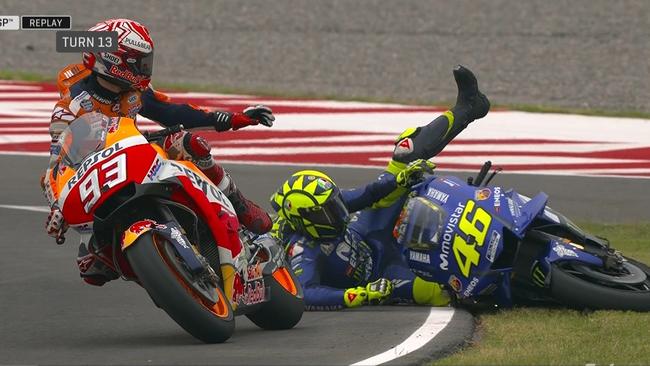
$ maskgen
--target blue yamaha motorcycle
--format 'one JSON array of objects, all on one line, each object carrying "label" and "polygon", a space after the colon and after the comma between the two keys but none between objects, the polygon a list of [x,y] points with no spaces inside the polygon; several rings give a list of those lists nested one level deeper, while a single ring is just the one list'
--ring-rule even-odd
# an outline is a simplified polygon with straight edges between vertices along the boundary
[{"label": "blue yamaha motorcycle", "polygon": [[460,304],[472,305],[509,306],[516,304],[554,303],[579,308],[648,311],[650,307],[650,270],[648,266],[626,257],[612,247],[607,240],[585,232],[564,216],[547,206],[548,197],[544,192],[530,198],[509,189],[487,185],[496,172],[483,184],[491,165],[488,161],[475,180],[471,179],[465,182],[455,177],[429,177],[415,187],[401,208],[393,230],[399,248],[412,271],[423,278],[446,285]]}]

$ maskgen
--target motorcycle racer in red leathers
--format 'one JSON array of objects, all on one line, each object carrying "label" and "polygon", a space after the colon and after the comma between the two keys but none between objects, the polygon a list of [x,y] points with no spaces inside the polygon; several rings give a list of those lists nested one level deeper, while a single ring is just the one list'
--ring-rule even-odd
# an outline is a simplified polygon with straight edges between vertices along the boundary
[{"label": "motorcycle racer in red leathers", "polygon": [[[93,26],[90,31],[118,31],[118,50],[114,52],[84,52],[82,64],[69,65],[59,72],[57,85],[61,96],[53,110],[49,131],[51,136],[50,167],[55,164],[60,153],[59,136],[71,121],[86,113],[98,112],[111,117],[127,117],[135,119],[139,114],[164,126],[183,124],[185,129],[212,129],[218,131],[236,130],[248,126],[261,124],[270,127],[275,119],[270,108],[262,105],[248,107],[241,113],[202,110],[188,104],[176,104],[171,102],[170,97],[155,90],[151,84],[154,50],[154,44],[146,27],[135,21],[127,19],[110,19]],[[244,197],[235,184],[231,176],[213,160],[208,142],[202,137],[186,131],[181,131],[166,138],[161,144],[170,158],[177,160],[189,160],[195,163],[209,179],[225,193],[235,208],[240,223],[254,233],[261,234],[269,231],[272,224],[268,214],[258,206]],[[82,243],[80,247],[78,262],[82,277],[88,284],[103,285],[106,281],[116,278],[117,274],[107,272]],[[67,226],[55,202],[50,202],[51,212],[46,223],[46,232],[55,238],[65,232]],[[46,192],[51,180],[44,176],[42,184]],[[234,258],[240,250],[232,253]]]}]

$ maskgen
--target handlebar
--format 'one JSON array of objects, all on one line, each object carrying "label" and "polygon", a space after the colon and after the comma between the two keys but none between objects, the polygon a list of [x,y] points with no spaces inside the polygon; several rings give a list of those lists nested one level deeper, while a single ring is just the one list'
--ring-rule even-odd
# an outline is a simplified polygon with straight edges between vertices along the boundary
[{"label": "handlebar", "polygon": [[182,124],[178,124],[178,125],[171,126],[154,132],[149,132],[147,131],[143,133],[144,136],[149,142],[154,141],[163,137],[165,137],[184,130],[184,128]]}]

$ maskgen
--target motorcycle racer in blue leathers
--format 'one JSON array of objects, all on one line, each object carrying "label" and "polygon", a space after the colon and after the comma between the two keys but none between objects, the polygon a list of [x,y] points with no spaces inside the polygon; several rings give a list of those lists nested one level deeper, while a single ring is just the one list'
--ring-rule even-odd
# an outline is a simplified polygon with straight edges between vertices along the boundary
[{"label": "motorcycle racer in blue leathers", "polygon": [[339,189],[329,176],[319,171],[307,170],[294,173],[271,198],[271,205],[278,215],[271,233],[284,243],[293,269],[304,289],[307,310],[336,310],[349,307],[390,302],[404,302],[437,306],[448,305],[449,297],[441,285],[421,279],[413,274],[396,248],[392,232],[396,215],[400,210],[410,186],[420,181],[424,172],[431,172],[435,165],[427,160],[436,155],[473,120],[484,117],[489,109],[489,101],[478,89],[478,83],[472,72],[460,65],[453,70],[458,89],[457,105],[424,127],[406,129],[396,140],[393,157],[384,173],[375,181],[365,186],[348,190]]}]

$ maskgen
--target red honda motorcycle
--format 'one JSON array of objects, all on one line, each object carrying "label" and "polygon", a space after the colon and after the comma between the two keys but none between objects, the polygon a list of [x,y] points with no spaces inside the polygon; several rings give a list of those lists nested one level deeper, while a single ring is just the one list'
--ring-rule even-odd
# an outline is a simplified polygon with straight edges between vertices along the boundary
[{"label": "red honda motorcycle", "polygon": [[[60,161],[46,172],[46,193],[51,202],[57,202],[67,223],[83,235],[92,237],[91,253],[126,280],[134,281],[144,287],[154,302],[191,335],[207,343],[225,342],[233,333],[235,326],[234,315],[245,315],[258,326],[265,329],[290,329],[301,319],[304,308],[303,291],[286,261],[282,247],[268,235],[257,236],[240,227],[233,207],[226,197],[192,162],[171,160],[156,142],[183,128],[178,126],[143,135],[136,127],[134,120],[127,118],[111,118],[93,112],[74,120],[62,135]],[[56,241],[61,243],[66,239],[61,236]]]}]

